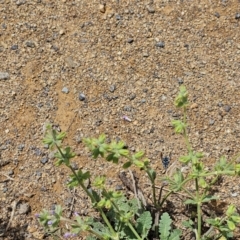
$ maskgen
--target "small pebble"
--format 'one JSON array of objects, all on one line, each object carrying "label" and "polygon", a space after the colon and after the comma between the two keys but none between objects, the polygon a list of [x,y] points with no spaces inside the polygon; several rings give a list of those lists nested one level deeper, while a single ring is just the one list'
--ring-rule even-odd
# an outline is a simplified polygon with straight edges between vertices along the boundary
[{"label": "small pebble", "polygon": [[10,176],[14,175],[14,171],[12,170],[11,169],[8,173],[9,177]]},{"label": "small pebble", "polygon": [[42,164],[46,164],[48,162],[48,158],[47,157],[43,157],[41,160],[41,161]]},{"label": "small pebble", "polygon": [[116,20],[121,20],[121,16],[117,14],[116,16]]},{"label": "small pebble", "polygon": [[74,170],[78,170],[79,169],[78,165],[74,162],[72,163],[71,164],[71,165]]},{"label": "small pebble", "polygon": [[34,153],[36,156],[40,156],[44,154],[42,152],[39,148],[35,148],[37,149],[34,149]]},{"label": "small pebble", "polygon": [[190,107],[191,109],[198,108],[198,104],[197,103],[193,103]]},{"label": "small pebble", "polygon": [[135,99],[136,98],[136,94],[134,93],[130,95],[129,98],[131,101]]},{"label": "small pebble", "polygon": [[123,190],[123,186],[121,185],[117,185],[115,188],[116,192],[117,191]]},{"label": "small pebble", "polygon": [[184,83],[183,79],[181,78],[176,79],[178,80],[178,84],[180,85]]},{"label": "small pebble", "polygon": [[146,99],[141,99],[141,103],[146,103]]},{"label": "small pebble", "polygon": [[234,192],[236,193],[231,193],[231,196],[234,197],[238,196],[238,193]]},{"label": "small pebble", "polygon": [[4,29],[8,28],[7,27],[7,26],[4,22],[2,25],[3,30]]},{"label": "small pebble", "polygon": [[24,144],[20,144],[18,147],[18,150],[23,151],[23,150],[25,146]]},{"label": "small pebble", "polygon": [[213,119],[209,120],[209,125],[213,125],[215,122],[215,120],[211,120]]},{"label": "small pebble", "polygon": [[130,38],[126,41],[129,43],[133,43],[134,39],[132,38]]},{"label": "small pebble", "polygon": [[18,45],[12,45],[11,48],[11,50],[17,50],[18,49]]},{"label": "small pebble", "polygon": [[99,6],[99,10],[101,13],[105,13],[106,9],[106,4],[100,4]]},{"label": "small pebble", "polygon": [[220,17],[220,14],[217,12],[216,11],[214,15],[218,18]]},{"label": "small pebble", "polygon": [[27,203],[23,203],[21,204],[20,204],[18,212],[20,213],[18,214],[28,214],[26,213],[30,212],[31,209],[29,204]]},{"label": "small pebble", "polygon": [[82,137],[80,136],[76,136],[76,138],[75,138],[77,143],[80,144],[82,141]]},{"label": "small pebble", "polygon": [[146,7],[149,13],[155,13],[155,9],[153,7],[149,6]]},{"label": "small pebble", "polygon": [[0,80],[8,80],[9,78],[9,73],[5,72],[0,72]]},{"label": "small pebble", "polygon": [[217,105],[220,107],[224,106],[223,105],[220,101]]},{"label": "small pebble", "polygon": [[124,111],[126,111],[130,112],[132,109],[132,107],[128,105],[126,106],[124,106]]},{"label": "small pebble", "polygon": [[35,43],[31,41],[27,41],[26,44],[27,47],[34,48],[35,47]]},{"label": "small pebble", "polygon": [[109,88],[110,93],[111,92],[114,92],[116,89],[116,85],[111,85]]},{"label": "small pebble", "polygon": [[79,99],[80,101],[84,101],[86,98],[86,96],[82,93],[79,94]]},{"label": "small pebble", "polygon": [[16,3],[17,7],[18,6],[22,5],[26,3],[26,0],[17,0]]},{"label": "small pebble", "polygon": [[149,57],[149,56],[148,52],[144,52],[143,55],[143,57]]},{"label": "small pebble", "polygon": [[165,47],[165,43],[161,41],[156,43],[156,47],[164,48]]},{"label": "small pebble", "polygon": [[228,112],[232,109],[231,108],[229,105],[225,105],[224,108],[225,111]]},{"label": "small pebble", "polygon": [[67,87],[63,87],[62,92],[68,94],[69,93],[69,89]]},{"label": "small pebble", "polygon": [[240,13],[236,13],[235,18],[236,19],[240,19]]}]

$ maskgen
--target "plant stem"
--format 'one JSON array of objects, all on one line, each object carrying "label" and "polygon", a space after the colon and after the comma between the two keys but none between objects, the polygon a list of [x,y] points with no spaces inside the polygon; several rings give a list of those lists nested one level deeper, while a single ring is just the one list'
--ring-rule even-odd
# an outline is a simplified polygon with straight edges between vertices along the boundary
[{"label": "plant stem", "polygon": [[[187,148],[188,152],[192,152],[191,144],[190,144],[187,134],[187,128],[184,128],[183,134]],[[187,122],[186,118],[187,114],[187,108],[185,105],[183,108],[184,112],[183,117],[183,121],[186,127]]]},{"label": "plant stem", "polygon": [[150,174],[149,169],[146,169],[146,171],[151,182],[152,191],[153,195],[153,199],[154,205],[157,209],[157,204],[156,193],[155,182],[153,178],[152,177],[151,172]]},{"label": "plant stem", "polygon": [[199,240],[201,239],[201,205],[199,193],[198,179],[195,179],[196,192],[197,206],[197,219],[198,217],[197,224],[197,234],[196,239]]},{"label": "plant stem", "polygon": [[131,223],[129,222],[127,222],[128,227],[129,227],[138,240],[142,240],[142,239],[133,227]]},{"label": "plant stem", "polygon": [[[83,182],[79,178],[75,171],[71,165],[66,166],[69,167],[74,175],[78,181],[78,182],[82,188],[90,198],[92,203],[96,203],[97,202],[93,195],[94,194],[91,194],[85,186]],[[114,230],[110,223],[105,214],[101,208],[98,208],[99,211],[104,221],[113,235],[116,236],[117,234]],[[61,148],[55,143],[56,146],[58,150],[64,159],[66,158],[62,151],[61,152]]]}]

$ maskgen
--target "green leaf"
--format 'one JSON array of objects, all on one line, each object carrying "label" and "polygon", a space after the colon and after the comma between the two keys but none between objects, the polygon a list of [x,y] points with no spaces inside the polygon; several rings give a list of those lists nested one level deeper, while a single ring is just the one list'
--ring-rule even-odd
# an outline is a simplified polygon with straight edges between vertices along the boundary
[{"label": "green leaf", "polygon": [[190,152],[189,155],[183,156],[180,157],[179,161],[182,163],[187,164],[191,161],[192,157],[192,155]]},{"label": "green leaf", "polygon": [[132,164],[132,162],[131,161],[127,161],[129,162],[124,163],[123,168],[125,169],[129,168]]},{"label": "green leaf", "polygon": [[144,162],[138,160],[134,160],[133,162],[136,166],[140,168],[140,169],[144,167]]},{"label": "green leaf", "polygon": [[135,159],[139,159],[144,156],[144,151],[140,151],[135,154],[133,156]]},{"label": "green leaf", "polygon": [[172,230],[174,231],[171,233],[169,238],[167,239],[170,240],[180,240],[181,232],[182,231],[178,229],[174,229],[176,230]]},{"label": "green leaf", "polygon": [[220,224],[220,219],[218,218],[214,218],[216,219],[209,218],[211,219],[206,219],[206,222],[211,225],[218,227]]},{"label": "green leaf", "polygon": [[204,178],[202,177],[199,178],[199,182],[198,182],[200,187],[205,188],[209,187],[208,186],[208,185]]},{"label": "green leaf", "polygon": [[96,148],[92,150],[92,155],[95,160],[101,153],[98,148]]},{"label": "green leaf", "polygon": [[231,204],[228,208],[226,214],[227,216],[231,216],[232,214],[236,212],[236,207],[235,206]]},{"label": "green leaf", "polygon": [[128,156],[129,152],[127,149],[121,149],[118,151],[121,156]]},{"label": "green leaf", "polygon": [[168,240],[168,238],[170,234],[171,227],[172,221],[168,213],[166,213],[166,212],[162,214],[161,217],[159,225],[159,234],[160,234],[159,236],[161,240]]},{"label": "green leaf", "polygon": [[62,132],[58,134],[57,133],[56,138],[58,140],[63,140],[66,135],[66,132]]},{"label": "green leaf", "polygon": [[104,143],[106,138],[105,134],[101,134],[98,139],[99,143]]},{"label": "green leaf", "polygon": [[187,228],[193,229],[194,222],[190,219],[186,221],[183,221],[182,225]]},{"label": "green leaf", "polygon": [[105,184],[106,176],[97,176],[94,181],[93,184],[93,186],[97,188],[98,189],[103,189]]},{"label": "green leaf", "polygon": [[234,223],[240,223],[240,216],[238,215],[233,215],[232,214],[231,219]]},{"label": "green leaf", "polygon": [[148,233],[151,227],[152,223],[152,218],[150,212],[146,211],[147,212],[143,212],[137,220],[137,224],[136,229],[137,227],[137,231],[140,235],[142,239],[146,238],[148,235]]},{"label": "green leaf", "polygon": [[180,88],[179,93],[174,102],[175,106],[179,108],[182,107],[184,107],[188,105],[188,93],[185,86],[181,85],[183,86],[180,86]]},{"label": "green leaf", "polygon": [[151,168],[151,169],[148,170],[150,176],[149,176],[152,183],[154,183],[154,182],[156,178],[156,171],[155,170]]},{"label": "green leaf", "polygon": [[186,199],[188,200],[184,201],[184,204],[191,204],[196,205],[197,203],[197,201],[192,199]]},{"label": "green leaf", "polygon": [[234,223],[235,222],[233,222],[229,220],[228,219],[227,224],[228,226],[231,231],[234,231],[236,227]]},{"label": "green leaf", "polygon": [[182,133],[186,130],[187,126],[187,125],[180,120],[172,120],[172,124],[176,133]]},{"label": "green leaf", "polygon": [[202,199],[202,202],[205,202],[203,203],[208,202],[214,200],[220,199],[218,198],[220,197],[208,195],[206,196]]},{"label": "green leaf", "polygon": [[62,216],[62,210],[63,212],[61,205],[56,205],[55,208],[55,213],[56,213],[58,217]]}]

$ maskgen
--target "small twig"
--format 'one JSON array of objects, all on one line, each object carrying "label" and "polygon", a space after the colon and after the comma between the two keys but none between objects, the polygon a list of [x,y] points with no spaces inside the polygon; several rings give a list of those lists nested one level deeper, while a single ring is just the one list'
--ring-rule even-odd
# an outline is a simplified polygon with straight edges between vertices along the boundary
[{"label": "small twig", "polygon": [[67,129],[66,132],[68,132],[74,121],[77,116],[78,112],[76,112],[74,116]]},{"label": "small twig", "polygon": [[7,232],[10,226],[14,216],[16,209],[16,208],[18,201],[14,201],[12,204],[12,210],[10,219],[6,228],[5,232]]},{"label": "small twig", "polygon": [[155,215],[154,223],[153,227],[153,231],[154,229],[156,236],[158,231],[159,221],[160,211],[157,211]]},{"label": "small twig", "polygon": [[73,191],[73,198],[71,204],[70,211],[68,215],[68,218],[70,218],[72,214],[75,201],[75,196],[76,188],[74,188]]},{"label": "small twig", "polygon": [[8,175],[1,172],[0,173],[0,174],[8,178],[9,180],[14,181],[14,179],[9,176]]},{"label": "small twig", "polygon": [[133,174],[131,170],[129,170],[129,173],[132,179],[133,185],[134,194],[135,196],[138,200],[138,206],[140,210],[141,207],[137,193],[137,188],[135,180]]}]

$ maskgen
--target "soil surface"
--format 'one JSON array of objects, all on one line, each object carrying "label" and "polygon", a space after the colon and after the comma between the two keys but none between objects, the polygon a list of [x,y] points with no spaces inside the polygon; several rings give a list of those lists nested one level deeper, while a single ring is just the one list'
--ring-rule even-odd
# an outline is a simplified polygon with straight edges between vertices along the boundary
[{"label": "soil surface", "polygon": [[[109,186],[115,188],[124,188],[118,176],[121,166],[114,166],[101,160],[93,161],[82,141],[82,137],[96,137],[105,132],[109,140],[124,140],[131,151],[144,150],[154,167],[162,174],[161,156],[171,156],[171,164],[187,151],[182,137],[175,134],[171,125],[171,120],[180,118],[182,113],[174,107],[173,102],[182,83],[187,87],[191,104],[189,110],[189,133],[193,147],[205,153],[205,163],[210,169],[221,155],[225,155],[229,160],[240,151],[240,0],[203,0],[199,1],[185,0],[123,0],[113,0],[104,2],[93,0],[0,0],[0,160],[0,239],[44,239],[44,233],[34,215],[44,209],[53,209],[56,203],[66,207],[66,216],[74,210],[86,216],[90,211],[90,205],[80,190],[70,191],[66,186],[70,171],[63,167],[57,168],[54,164],[53,156],[42,142],[45,124],[49,122],[57,126],[59,130],[68,132],[64,145],[70,145],[77,154],[73,161],[75,168],[90,170],[93,175],[106,174],[109,178]],[[240,178],[223,178],[217,191],[222,200],[216,203],[224,208],[232,202],[240,209]],[[172,201],[175,224],[179,227],[182,220],[186,219],[184,207],[176,199]],[[147,193],[150,187],[144,174],[142,188]],[[185,234],[184,239],[195,239]],[[127,116],[131,121],[124,120],[122,116]]]}]

